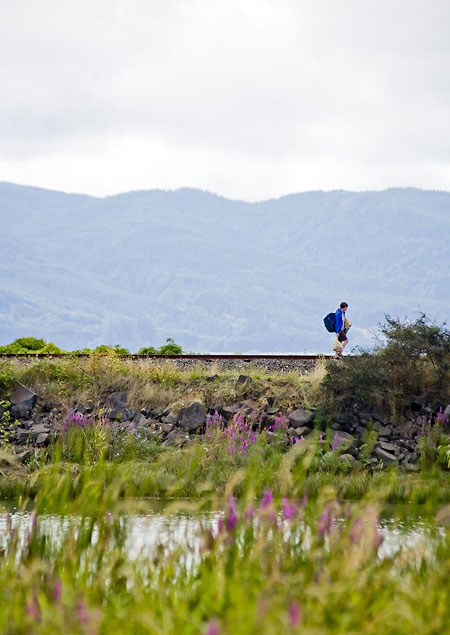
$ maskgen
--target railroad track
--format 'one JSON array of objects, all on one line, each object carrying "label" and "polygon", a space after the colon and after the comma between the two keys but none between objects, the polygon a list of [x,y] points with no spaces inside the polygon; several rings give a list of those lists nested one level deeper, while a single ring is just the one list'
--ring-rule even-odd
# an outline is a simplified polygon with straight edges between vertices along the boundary
[{"label": "railroad track", "polygon": [[[326,359],[332,359],[335,355],[317,354],[308,354],[303,355],[295,354],[192,354],[171,355],[155,354],[151,355],[145,354],[129,354],[117,356],[123,359],[137,360],[141,359],[172,360],[212,361],[219,360],[251,361],[266,360],[291,361],[300,361]],[[90,354],[82,353],[78,354],[66,353],[38,354],[40,353],[21,353],[17,354],[9,353],[2,353],[0,358],[17,359],[29,359],[66,358],[70,357],[83,358],[90,357]]]}]

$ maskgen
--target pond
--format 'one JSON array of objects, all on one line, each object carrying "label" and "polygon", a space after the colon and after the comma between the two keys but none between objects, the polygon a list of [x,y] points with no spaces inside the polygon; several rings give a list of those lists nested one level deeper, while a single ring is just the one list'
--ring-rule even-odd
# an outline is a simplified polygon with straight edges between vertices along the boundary
[{"label": "pond", "polygon": [[[130,558],[135,559],[144,556],[152,556],[157,548],[165,553],[179,549],[189,552],[193,558],[200,551],[205,530],[217,533],[220,520],[224,516],[224,511],[204,511],[197,508],[198,502],[181,501],[141,500],[126,503],[126,510],[119,515],[127,527],[127,550]],[[377,527],[383,539],[377,556],[381,558],[392,557],[399,551],[406,549],[426,553],[432,544],[444,537],[445,531],[436,521],[436,511],[424,506],[403,504],[384,508]],[[3,542],[9,530],[18,526],[22,541],[33,523],[33,513],[29,511],[21,511],[9,501],[0,501],[0,543]],[[44,513],[39,515],[40,530],[56,542],[62,538],[69,527],[80,522],[78,516]],[[345,519],[339,517],[333,522],[337,525],[344,523]],[[303,534],[307,537],[312,528],[307,527]],[[307,521],[299,520],[304,531]]]}]

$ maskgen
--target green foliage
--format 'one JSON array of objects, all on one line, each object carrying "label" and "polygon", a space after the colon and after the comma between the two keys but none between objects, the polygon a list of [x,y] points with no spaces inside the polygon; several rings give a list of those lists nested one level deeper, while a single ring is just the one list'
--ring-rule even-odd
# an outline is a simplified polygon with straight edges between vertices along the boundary
[{"label": "green foliage", "polygon": [[[436,519],[443,525],[435,530],[433,521],[413,549],[407,540],[385,553],[379,528],[381,505],[373,490],[356,503],[338,502],[335,489],[316,480],[316,500],[274,499],[269,490],[255,499],[253,490],[243,485],[243,472],[232,472],[221,496],[204,494],[201,503],[173,501],[166,511],[167,524],[154,537],[153,549],[133,556],[131,514],[149,509],[123,500],[133,472],[109,471],[102,460],[97,467],[51,466],[41,476],[42,484],[31,514],[6,515],[0,553],[0,585],[3,601],[0,605],[0,631],[4,633],[156,633],[188,635],[222,633],[359,633],[408,635],[412,633],[448,633],[450,624],[449,584],[450,530],[444,526],[449,509],[442,510]],[[388,475],[377,482],[378,491],[392,491],[397,485]],[[393,519],[390,524],[399,539],[403,522]],[[200,454],[190,449],[191,463],[201,462]],[[172,522],[177,514],[183,516],[174,534]],[[244,493],[240,502],[233,497],[239,488]],[[146,526],[152,531],[151,519],[146,517]]]},{"label": "green foliage", "polygon": [[0,400],[0,448],[5,448],[9,447],[10,441],[13,433],[11,430],[11,415],[9,410],[10,402],[6,400]]},{"label": "green foliage", "polygon": [[46,344],[45,339],[40,339],[33,337],[23,337],[15,340],[12,345],[16,344],[21,347],[27,351],[33,351],[37,352],[44,348]]},{"label": "green foliage", "polygon": [[398,419],[409,406],[414,396],[426,394],[429,401],[450,400],[450,333],[445,327],[432,324],[423,316],[414,322],[402,322],[386,316],[386,321],[381,330],[387,342],[372,353],[364,352],[354,357],[345,357],[337,363],[333,361],[328,364],[328,372],[323,382],[322,409],[330,415],[334,412],[351,408],[355,403],[361,405],[377,405],[384,409],[391,417]]},{"label": "green foliage", "polygon": [[139,349],[138,354],[152,355],[156,354],[171,355],[179,355],[183,354],[182,347],[176,344],[173,339],[169,337],[166,339],[166,343],[157,349],[152,346]]}]

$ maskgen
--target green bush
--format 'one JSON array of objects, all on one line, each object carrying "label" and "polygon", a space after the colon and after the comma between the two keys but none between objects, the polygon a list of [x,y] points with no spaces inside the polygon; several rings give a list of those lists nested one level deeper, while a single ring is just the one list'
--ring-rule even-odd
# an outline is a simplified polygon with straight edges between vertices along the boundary
[{"label": "green bush", "polygon": [[373,352],[362,352],[359,356],[345,357],[337,363],[333,361],[328,363],[327,374],[323,382],[322,409],[328,414],[352,408],[354,404],[371,406],[378,405],[391,417],[401,418],[415,396],[425,395],[430,403],[450,400],[450,332],[443,326],[437,326],[431,323],[423,316],[413,322],[405,322],[386,316],[386,323],[381,326],[381,331],[386,340],[384,346],[380,346]]},{"label": "green bush", "polygon": [[16,344],[21,347],[27,351],[34,351],[36,352],[41,350],[46,344],[45,339],[40,339],[33,337],[23,337],[15,340],[12,344]]},{"label": "green bush", "polygon": [[173,339],[169,337],[166,339],[166,343],[157,349],[153,346],[140,348],[137,354],[152,355],[158,354],[167,355],[179,355],[183,354],[182,347],[176,344]]}]

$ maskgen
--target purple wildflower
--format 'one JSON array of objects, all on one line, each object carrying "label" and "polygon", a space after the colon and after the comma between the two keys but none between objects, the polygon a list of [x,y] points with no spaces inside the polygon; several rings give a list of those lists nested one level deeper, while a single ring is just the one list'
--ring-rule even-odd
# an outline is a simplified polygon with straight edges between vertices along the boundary
[{"label": "purple wildflower", "polygon": [[226,528],[229,532],[233,531],[236,526],[238,518],[237,514],[236,509],[235,499],[233,495],[230,495],[229,500],[229,504],[228,515],[226,521]]},{"label": "purple wildflower", "polygon": [[266,489],[264,493],[263,499],[261,501],[260,505],[260,509],[262,510],[268,507],[273,501],[273,496],[270,490]]},{"label": "purple wildflower", "polygon": [[246,510],[245,513],[245,517],[246,521],[251,521],[254,515],[254,510],[253,506],[250,505]]},{"label": "purple wildflower", "polygon": [[41,618],[41,610],[38,599],[34,594],[32,599],[27,602],[26,609],[26,614],[30,617],[36,621],[40,622]]},{"label": "purple wildflower", "polygon": [[218,622],[215,620],[210,620],[208,623],[206,631],[206,635],[219,635],[219,629]]},{"label": "purple wildflower", "polygon": [[336,432],[333,439],[332,444],[332,450],[337,450],[340,444],[343,440],[337,432]]},{"label": "purple wildflower", "polygon": [[62,590],[62,583],[60,579],[56,578],[53,589],[53,597],[56,603],[60,603],[61,596]]},{"label": "purple wildflower", "polygon": [[290,626],[294,628],[298,626],[300,622],[301,614],[300,607],[298,603],[294,601],[292,601],[289,608],[289,618],[288,618]]},{"label": "purple wildflower", "polygon": [[324,537],[325,533],[331,533],[333,526],[333,522],[334,514],[336,507],[336,503],[329,503],[325,508],[322,514],[319,519],[318,528],[318,536],[321,540]]},{"label": "purple wildflower", "polygon": [[298,509],[296,504],[290,501],[286,498],[282,498],[282,510],[284,518],[288,520],[292,519],[297,513]]}]

